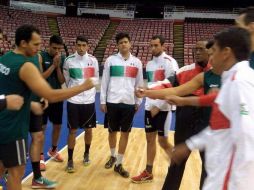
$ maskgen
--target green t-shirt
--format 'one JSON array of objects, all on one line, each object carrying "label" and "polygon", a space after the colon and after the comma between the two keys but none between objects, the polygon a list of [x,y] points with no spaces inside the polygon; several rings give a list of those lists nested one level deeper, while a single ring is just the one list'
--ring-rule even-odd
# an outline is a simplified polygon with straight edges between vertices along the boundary
[{"label": "green t-shirt", "polygon": [[[211,88],[220,88],[221,86],[221,79],[220,75],[218,75],[212,72],[212,70],[210,70],[204,73],[204,94],[207,94]],[[209,121],[210,119],[211,111],[211,107],[206,107],[204,117],[205,121]]]},{"label": "green t-shirt", "polygon": [[[39,70],[41,73],[40,69],[39,60],[39,55],[35,55],[35,56],[27,58],[27,61],[34,63],[34,64]],[[38,102],[40,101],[40,97],[39,97],[33,93],[32,93],[31,97],[31,101]]]},{"label": "green t-shirt", "polygon": [[[53,63],[53,58],[48,52],[44,51],[43,51],[40,53],[42,57],[42,62],[43,72],[47,70]],[[61,87],[61,85],[59,81],[58,80],[57,76],[57,72],[55,69],[50,76],[46,79],[50,85],[53,89],[60,89]],[[61,68],[63,71],[63,65],[65,58],[64,56],[61,56]]]},{"label": "green t-shirt", "polygon": [[11,51],[0,57],[0,94],[10,95],[11,94],[18,94],[24,98],[24,104],[20,110],[16,111],[4,110],[0,112],[0,144],[5,144],[21,139],[26,139],[28,135],[28,131],[30,118],[30,105],[31,91],[26,85],[19,77],[19,73],[20,69],[27,59],[23,55],[17,54]]}]

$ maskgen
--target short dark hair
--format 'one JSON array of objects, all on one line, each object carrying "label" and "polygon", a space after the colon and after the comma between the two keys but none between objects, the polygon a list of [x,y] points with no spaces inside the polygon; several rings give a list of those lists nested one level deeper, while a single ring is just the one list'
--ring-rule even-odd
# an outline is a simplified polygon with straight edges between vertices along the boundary
[{"label": "short dark hair", "polygon": [[51,45],[53,43],[60,45],[63,45],[64,44],[62,38],[60,36],[56,35],[52,35],[50,38],[50,40],[49,44]]},{"label": "short dark hair", "polygon": [[249,57],[251,49],[251,42],[250,33],[245,29],[237,27],[230,27],[232,28],[228,28],[221,31],[214,36],[215,41],[220,48],[222,49],[226,47],[227,47],[231,48],[237,61],[249,60]]},{"label": "short dark hair", "polygon": [[160,40],[160,44],[163,45],[165,42],[165,38],[163,36],[159,35],[155,35],[152,37],[152,41],[153,40],[159,39]]},{"label": "short dark hair", "polygon": [[246,25],[247,25],[252,22],[254,22],[254,7],[252,6],[253,7],[248,7],[244,9],[240,10],[239,14],[240,12],[240,16],[241,14],[245,14],[244,21]]},{"label": "short dark hair", "polygon": [[32,35],[34,32],[38,34],[40,34],[39,28],[38,30],[35,26],[26,24],[27,25],[23,25],[19,27],[18,27],[15,33],[15,43],[18,47],[23,39],[24,40],[27,42],[31,41]]},{"label": "short dark hair", "polygon": [[206,49],[210,49],[214,44],[214,40],[209,40],[207,44],[206,45]]},{"label": "short dark hair", "polygon": [[115,38],[117,45],[118,43],[121,39],[126,38],[130,41],[131,40],[129,34],[125,32],[121,32],[115,35],[117,36]]},{"label": "short dark hair", "polygon": [[88,44],[88,40],[84,35],[81,35],[77,36],[76,40],[76,44],[78,41],[85,42]]}]

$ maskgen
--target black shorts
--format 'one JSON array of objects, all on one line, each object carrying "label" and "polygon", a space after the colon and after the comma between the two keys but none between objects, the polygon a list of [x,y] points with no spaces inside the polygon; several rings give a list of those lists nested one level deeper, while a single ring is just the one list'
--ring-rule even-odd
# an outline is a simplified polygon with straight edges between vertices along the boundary
[{"label": "black shorts", "polygon": [[36,115],[31,112],[30,113],[30,123],[29,130],[31,133],[43,131],[42,124],[42,115]]},{"label": "black shorts", "polygon": [[94,103],[90,104],[75,104],[68,102],[67,101],[68,123],[68,127],[71,128],[75,129],[80,128],[95,128],[96,126],[96,116],[95,105]]},{"label": "black shorts", "polygon": [[6,144],[0,144],[0,159],[2,162],[5,168],[9,168],[18,166],[25,165],[27,161],[27,153],[28,155],[27,148],[27,144],[26,140],[22,139],[23,140],[19,140]]},{"label": "black shorts", "polygon": [[109,132],[115,132],[119,131],[124,132],[130,132],[133,124],[133,120],[135,113],[135,107],[134,105],[118,104],[107,103],[107,114],[105,114],[104,124],[105,128],[108,128]]},{"label": "black shorts", "polygon": [[43,125],[46,125],[49,118],[50,122],[51,122],[56,125],[61,125],[62,123],[63,107],[63,102],[57,102],[59,103],[55,103],[49,104],[48,108],[44,111],[43,118]]},{"label": "black shorts", "polygon": [[151,112],[146,110],[145,113],[145,118],[144,116],[145,122],[144,120],[145,125],[145,129],[146,133],[153,132],[154,132],[158,131],[158,135],[167,137],[168,136],[168,132],[170,128],[172,118],[172,114],[171,111],[161,111],[156,115],[152,118],[151,116]]}]

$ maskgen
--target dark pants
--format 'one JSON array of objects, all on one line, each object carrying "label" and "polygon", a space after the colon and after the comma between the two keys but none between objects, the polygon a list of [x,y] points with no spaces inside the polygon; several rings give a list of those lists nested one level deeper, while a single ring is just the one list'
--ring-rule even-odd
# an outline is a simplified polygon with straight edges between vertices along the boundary
[{"label": "dark pants", "polygon": [[[205,110],[207,108],[200,108],[189,106],[185,106],[187,107],[178,107],[176,111],[176,125],[174,138],[175,145],[182,143],[183,143],[190,137],[198,133],[208,126],[208,122],[203,119],[204,118]],[[187,159],[183,161],[180,165],[171,165],[168,169],[168,173],[165,180],[162,190],[179,190],[181,183],[185,167],[186,162],[188,158]],[[202,189],[203,184],[207,174],[206,173],[204,165],[205,161],[204,158],[205,160],[204,152],[201,152],[202,167],[200,185],[200,189]]]}]

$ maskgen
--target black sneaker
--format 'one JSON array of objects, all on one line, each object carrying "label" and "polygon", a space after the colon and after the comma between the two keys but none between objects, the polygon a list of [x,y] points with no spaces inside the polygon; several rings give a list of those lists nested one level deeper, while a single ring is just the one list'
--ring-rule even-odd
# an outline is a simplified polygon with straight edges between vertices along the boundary
[{"label": "black sneaker", "polygon": [[116,157],[110,156],[110,157],[106,164],[105,163],[105,168],[108,169],[112,168],[114,164],[116,161]]},{"label": "black sneaker", "polygon": [[89,154],[87,153],[84,154],[84,158],[83,162],[84,166],[86,166],[90,165],[90,161],[91,162],[89,158]]},{"label": "black sneaker", "polygon": [[73,160],[69,160],[67,163],[66,170],[67,173],[74,173],[75,172]]},{"label": "black sneaker", "polygon": [[125,170],[122,166],[122,164],[119,164],[117,167],[115,164],[114,171],[118,173],[123,177],[126,178],[130,177],[129,176],[129,172]]}]

